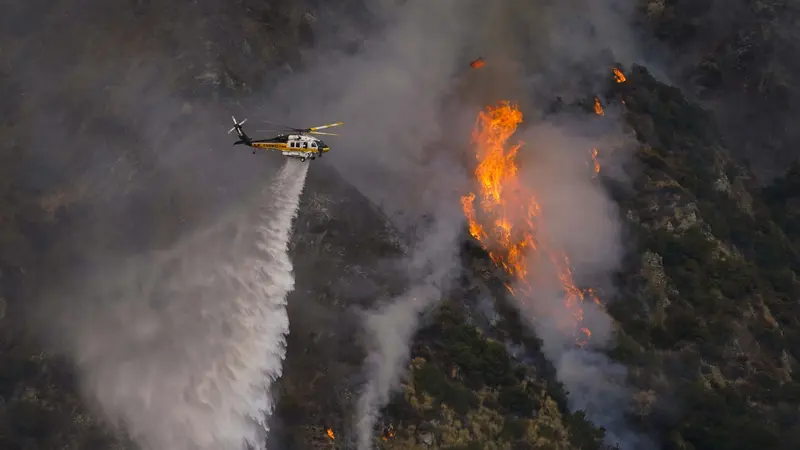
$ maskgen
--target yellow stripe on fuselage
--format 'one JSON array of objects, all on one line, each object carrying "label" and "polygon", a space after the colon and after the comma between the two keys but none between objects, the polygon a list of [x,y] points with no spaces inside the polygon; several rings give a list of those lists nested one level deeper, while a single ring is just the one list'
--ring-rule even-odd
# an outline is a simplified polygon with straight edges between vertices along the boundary
[{"label": "yellow stripe on fuselage", "polygon": [[255,142],[251,145],[256,148],[267,149],[284,150],[288,150],[288,145],[284,143],[264,142]]}]

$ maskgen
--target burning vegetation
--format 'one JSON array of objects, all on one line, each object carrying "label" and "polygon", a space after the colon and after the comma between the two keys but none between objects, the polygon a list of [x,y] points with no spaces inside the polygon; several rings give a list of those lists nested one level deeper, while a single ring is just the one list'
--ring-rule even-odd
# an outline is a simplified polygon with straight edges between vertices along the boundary
[{"label": "burning vegetation", "polygon": [[395,431],[393,426],[389,425],[383,429],[382,436],[382,440],[385,441],[392,439],[395,437]]},{"label": "burning vegetation", "polygon": [[596,96],[594,99],[594,108],[595,114],[602,116],[605,114],[602,106],[599,99]]},{"label": "burning vegetation", "polygon": [[620,69],[614,67],[613,71],[615,78],[616,82],[619,83],[623,83],[627,81],[627,79]]},{"label": "burning vegetation", "polygon": [[483,58],[479,57],[471,62],[470,65],[471,68],[476,69],[481,68],[485,66],[485,62]]},{"label": "burning vegetation", "polygon": [[[599,303],[594,291],[577,287],[574,280],[568,256],[546,239],[546,217],[532,189],[522,184],[518,176],[517,154],[522,147],[522,143],[509,144],[509,140],[523,120],[523,115],[517,106],[507,101],[503,101],[480,112],[473,134],[477,164],[475,175],[479,189],[478,193],[470,193],[462,197],[463,211],[469,223],[469,233],[483,245],[494,262],[505,270],[515,281],[513,286],[507,285],[508,290],[523,303],[536,301],[532,288],[539,276],[559,280],[562,288],[563,305],[546,312],[548,317],[536,317],[540,319],[554,320],[565,333],[574,333],[578,344],[585,345],[591,335],[591,331],[583,325],[583,302],[588,301]],[[599,171],[596,148],[592,154],[595,174]]]}]

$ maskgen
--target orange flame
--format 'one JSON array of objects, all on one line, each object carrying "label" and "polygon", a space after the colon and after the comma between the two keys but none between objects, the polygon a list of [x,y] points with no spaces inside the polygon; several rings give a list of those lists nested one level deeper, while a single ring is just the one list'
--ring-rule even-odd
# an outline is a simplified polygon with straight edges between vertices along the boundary
[{"label": "orange flame", "polygon": [[470,234],[480,241],[486,238],[486,234],[481,225],[477,222],[476,217],[475,209],[473,205],[476,194],[472,194],[462,197],[462,207],[469,224]]},{"label": "orange flame", "polygon": [[626,77],[625,76],[622,72],[622,71],[617,68],[613,68],[613,72],[617,83],[623,83],[627,81]]},{"label": "orange flame", "polygon": [[594,99],[594,106],[595,114],[602,116],[604,115],[604,110],[598,98],[596,96]]},{"label": "orange flame", "polygon": [[332,429],[328,428],[326,431],[327,435],[331,440],[335,440],[335,435]]},{"label": "orange flame", "polygon": [[599,174],[600,170],[600,164],[597,158],[598,156],[598,152],[597,148],[593,148],[592,151],[592,159],[594,167],[594,175],[595,177]]},{"label": "orange flame", "polygon": [[382,436],[382,441],[386,441],[389,439],[394,438],[395,434],[394,428],[390,427],[385,429]]},{"label": "orange flame", "polygon": [[[556,308],[548,312],[565,331],[576,334],[579,346],[587,343],[591,332],[582,326],[583,316],[582,303],[590,299],[599,304],[593,291],[581,289],[575,285],[568,257],[543,240],[542,230],[545,225],[541,209],[534,192],[519,183],[516,156],[523,144],[506,144],[524,118],[516,105],[505,100],[494,107],[489,107],[480,112],[472,137],[476,147],[476,157],[478,162],[475,173],[480,190],[480,211],[475,210],[476,193],[470,193],[462,197],[463,211],[468,222],[470,234],[482,244],[494,262],[512,276],[517,284],[516,289],[506,285],[511,294],[529,299],[532,295],[532,283],[541,271],[532,274],[527,264],[547,264],[555,273],[561,284],[564,297],[564,309]],[[595,171],[599,171],[599,164],[595,162]]]},{"label": "orange flame", "polygon": [[470,66],[475,69],[481,68],[485,66],[485,62],[483,58],[479,57],[471,62]]}]

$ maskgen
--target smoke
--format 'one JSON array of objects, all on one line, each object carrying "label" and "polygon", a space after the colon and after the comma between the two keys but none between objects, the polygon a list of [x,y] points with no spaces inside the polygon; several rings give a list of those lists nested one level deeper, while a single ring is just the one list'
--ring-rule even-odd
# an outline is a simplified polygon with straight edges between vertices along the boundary
[{"label": "smoke", "polygon": [[[537,239],[569,256],[576,285],[598,288],[601,300],[611,294],[611,278],[619,266],[625,250],[617,207],[598,181],[590,177],[586,162],[590,151],[595,147],[606,153],[627,153],[632,144],[619,139],[621,132],[612,125],[603,130],[592,124],[597,118],[563,118],[539,123],[525,130],[520,138],[526,143],[520,154],[520,178],[525,186],[535,192],[541,211],[541,225],[537,230]],[[626,386],[627,369],[611,360],[601,352],[613,341],[613,320],[602,308],[589,301],[583,302],[583,326],[592,331],[588,347],[578,348],[573,330],[565,329],[551,314],[568,314],[561,280],[549,264],[542,264],[541,255],[528,254],[533,289],[529,296],[517,299],[519,307],[532,322],[542,342],[545,356],[555,365],[557,376],[569,393],[568,402],[571,410],[583,410],[594,424],[605,428],[608,441],[624,450],[654,448],[649,440],[631,429],[625,417],[631,396]],[[625,159],[617,158],[600,159],[602,171],[612,169],[611,164]],[[604,133],[586,133],[593,128]],[[616,140],[619,147],[607,146]]]},{"label": "smoke", "polygon": [[[447,208],[459,205],[459,196],[466,192],[471,175],[462,163],[471,157],[468,141],[476,105],[466,102],[478,96],[482,104],[502,99],[552,101],[557,94],[567,99],[585,96],[588,84],[598,88],[614,62],[642,61],[643,52],[628,22],[632,7],[629,2],[576,0],[568,2],[443,2],[387,1],[372,6],[370,21],[380,24],[365,36],[352,39],[357,50],[337,51],[334,43],[315,53],[309,65],[278,84],[269,96],[268,109],[259,115],[292,123],[324,123],[342,120],[341,137],[327,139],[336,153],[329,161],[366,196],[380,205],[401,229],[424,226],[423,216],[445,229],[462,230],[463,216]],[[409,350],[409,342],[417,328],[420,313],[433,306],[441,294],[430,288],[428,273],[415,276],[407,293],[363,315],[369,351],[365,368],[368,378],[358,403],[356,425],[360,450],[370,448],[377,415],[402,377]],[[576,276],[603,279],[613,271],[621,251],[613,202],[583,179],[563,190],[564,182],[577,177],[574,167],[562,170],[567,178],[539,177],[553,184],[545,187],[552,203],[575,204],[596,200],[595,207],[574,213],[560,207],[548,209],[563,246],[575,258]],[[406,264],[427,260],[445,273],[434,277],[447,281],[447,271],[456,265],[452,256],[460,244],[457,236],[430,245],[437,233],[422,234]],[[611,339],[611,320],[601,312],[590,312],[597,337],[601,341]],[[572,406],[587,405],[591,393],[603,391],[576,391],[580,384],[575,380]],[[548,355],[560,366],[562,359],[558,349],[559,336],[548,338]],[[484,55],[488,66],[480,71],[469,70],[468,61]],[[616,409],[611,414],[620,417],[625,406],[604,400],[604,406]],[[598,142],[582,141],[583,159]],[[559,372],[565,381],[576,378],[565,368]],[[583,129],[581,125],[560,132],[565,136]],[[320,16],[319,22],[334,23],[339,18]],[[614,377],[613,386],[624,386],[624,379]],[[576,165],[586,176],[585,160]],[[611,423],[595,413],[597,423]],[[594,220],[592,236],[585,227]]]},{"label": "smoke", "polygon": [[379,415],[379,409],[389,403],[391,392],[398,387],[402,373],[402,369],[409,359],[409,343],[417,329],[419,315],[434,303],[439,292],[421,292],[417,289],[395,300],[382,308],[365,314],[364,321],[367,333],[373,344],[365,363],[369,378],[358,400],[356,415],[357,450],[367,450],[373,447],[373,434]]},{"label": "smoke", "polygon": [[[136,2],[134,9],[146,19],[130,20],[120,8],[102,8],[87,0],[85,9],[104,27],[87,27],[66,3],[48,11],[47,19],[59,26],[28,27],[38,33],[28,47],[14,53],[15,78],[23,81],[30,99],[34,85],[49,86],[29,108],[39,107],[30,140],[39,148],[90,148],[92,152],[44,152],[39,156],[59,162],[52,171],[91,164],[90,185],[95,192],[126,192],[132,173],[154,165],[166,170],[166,180],[156,184],[146,177],[149,201],[178,189],[191,195],[182,205],[209,197],[208,179],[241,177],[241,170],[254,170],[233,153],[208,153],[207,147],[222,147],[207,131],[207,125],[234,112],[238,118],[263,118],[301,127],[343,120],[340,137],[325,138],[333,150],[329,161],[366,196],[382,206],[401,228],[421,227],[425,215],[436,225],[421,235],[410,258],[413,285],[405,296],[365,317],[367,330],[374,334],[378,323],[387,337],[374,339],[367,365],[370,380],[359,404],[359,427],[362,443],[378,410],[400,378],[419,315],[439,298],[432,279],[444,286],[459,242],[457,236],[442,237],[443,230],[460,231],[463,219],[456,209],[469,176],[461,164],[474,110],[442,109],[461,81],[477,76],[467,65],[476,56],[485,56],[490,67],[511,65],[506,78],[488,79],[520,98],[551,98],[556,93],[578,95],[581,89],[574,75],[577,66],[604,74],[608,68],[593,58],[604,50],[613,47],[613,57],[625,63],[640,56],[626,22],[625,2],[576,0],[565,2],[392,1],[369,4],[369,37],[347,29],[341,13],[321,8],[317,18],[317,42],[335,42],[308,54],[307,65],[279,81],[270,92],[255,92],[243,111],[200,103],[188,104],[172,96],[177,88],[193,91],[199,79],[226,85],[237,75],[253,84],[279,60],[272,54],[281,33],[268,34],[254,19],[264,8],[245,14],[211,0],[167,8],[160,2]],[[186,368],[171,358],[181,345],[165,343],[113,355],[109,346],[88,352],[93,334],[114,343],[128,335],[134,343],[160,330],[165,336],[202,326],[209,317],[193,321],[206,305],[209,311],[227,311],[219,298],[236,291],[237,283],[215,271],[244,264],[249,230],[238,220],[235,225],[220,226],[173,248],[154,260],[134,260],[113,277],[84,282],[92,294],[76,302],[87,317],[75,317],[64,333],[77,351],[99,402],[111,415],[129,421],[140,434],[153,433],[166,442],[180,434],[140,414],[149,398],[136,398],[135,383],[121,398],[112,387],[121,373],[100,363],[129,357],[134,370],[155,358],[165,358],[166,374],[133,372],[144,387],[157,381],[194,384],[194,380],[179,381],[178,374],[193,373],[194,361],[207,351],[225,352],[210,337],[239,335],[226,323],[205,337],[197,330],[192,339],[209,341],[208,349],[185,354]],[[112,127],[86,141],[74,138],[72,130],[106,128],[107,123],[84,117],[110,112]],[[236,413],[207,411],[198,420],[252,414],[242,406]],[[125,153],[124,158],[112,151],[120,141],[151,150]],[[44,42],[71,43],[40,52],[34,63],[25,59]],[[599,255],[578,266],[602,272]],[[585,232],[568,217],[563,219],[579,237]],[[162,304],[164,287],[174,290],[175,298]],[[184,128],[174,129],[176,119],[193,118]],[[242,399],[235,397],[225,401],[229,412]],[[79,109],[81,120],[61,121]],[[261,30],[242,36],[225,30]],[[230,419],[229,427],[243,429],[239,419]],[[354,43],[357,51],[339,48],[341,43]],[[234,243],[213,237],[228,232]],[[217,170],[236,161],[236,171]],[[137,299],[156,299],[148,306]],[[303,22],[294,18],[275,22]],[[115,227],[97,227],[106,233]],[[162,397],[175,400],[175,392]]]},{"label": "smoke", "polygon": [[268,393],[270,383],[281,375],[288,327],[285,298],[295,285],[287,245],[309,165],[289,159],[273,183],[256,196],[252,213],[225,220],[209,230],[182,241],[166,251],[139,259],[91,284],[92,291],[69,302],[70,310],[59,313],[55,334],[74,358],[82,374],[82,386],[107,418],[122,425],[144,448],[156,450],[238,450],[245,442],[262,449],[267,430],[266,419],[274,408]]},{"label": "smoke", "polygon": [[469,47],[475,39],[473,31],[480,18],[474,2],[447,0],[439,2],[382,2],[373,6],[373,20],[385,25],[364,40],[358,53],[337,52],[315,55],[316,60],[312,66],[279,84],[270,96],[268,117],[278,115],[286,122],[324,123],[340,120],[344,122],[338,138],[325,139],[336,153],[330,163],[372,201],[380,205],[398,228],[412,232],[411,254],[398,264],[398,270],[407,272],[412,283],[404,294],[363,314],[368,354],[365,364],[367,381],[357,403],[355,422],[359,449],[369,449],[372,444],[372,435],[379,411],[388,401],[392,390],[397,388],[408,359],[409,343],[418,326],[420,315],[438,302],[456,266],[459,236],[464,221],[459,209],[459,195],[468,178],[462,167],[460,146],[469,138],[469,130],[463,127],[463,117],[471,111],[452,116],[443,115],[443,103],[454,88],[453,80],[463,75],[475,52]]},{"label": "smoke", "polygon": [[398,386],[409,358],[410,342],[419,325],[420,315],[436,305],[452,280],[453,271],[456,267],[458,242],[461,230],[456,219],[457,211],[451,208],[448,215],[442,211],[442,219],[432,225],[431,229],[426,231],[425,237],[412,252],[408,267],[413,286],[401,296],[378,308],[364,313],[364,321],[369,353],[365,363],[368,380],[358,400],[356,415],[357,450],[367,450],[373,447],[373,433],[380,409],[387,404],[392,393]]},{"label": "smoke", "polygon": [[[469,71],[468,63],[474,56],[475,26],[481,21],[476,1],[446,0],[434,3],[414,1],[387,1],[372,5],[371,21],[383,25],[358,41],[360,49],[354,53],[335,48],[314,53],[307,68],[282,81],[270,93],[263,113],[253,113],[265,117],[278,117],[284,122],[313,124],[343,121],[345,125],[336,131],[340,136],[325,139],[337,156],[329,161],[369,199],[382,206],[389,217],[401,213],[413,216],[415,224],[423,214],[433,213],[443,201],[441,190],[451,191],[463,174],[454,163],[459,153],[457,140],[464,136],[468,139],[468,130],[457,128],[458,118],[442,116],[442,101],[453,92],[454,81]],[[320,40],[329,38],[322,26]],[[317,19],[339,21],[339,16]],[[341,40],[340,36],[331,36],[331,40]]]}]

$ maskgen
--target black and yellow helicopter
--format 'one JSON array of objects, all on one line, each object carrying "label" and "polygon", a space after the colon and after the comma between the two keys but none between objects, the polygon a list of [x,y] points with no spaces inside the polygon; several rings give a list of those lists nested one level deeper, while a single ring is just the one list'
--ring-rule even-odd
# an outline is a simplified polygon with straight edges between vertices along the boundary
[{"label": "black and yellow helicopter", "polygon": [[255,155],[257,149],[280,151],[283,156],[300,159],[300,161],[313,160],[331,150],[322,140],[308,134],[337,136],[337,134],[317,131],[324,129],[342,125],[342,122],[302,129],[273,124],[287,131],[272,138],[252,140],[243,130],[242,126],[248,119],[239,122],[232,116],[234,127],[229,130],[228,134],[236,130],[239,140],[232,145],[243,144],[252,147]]}]

